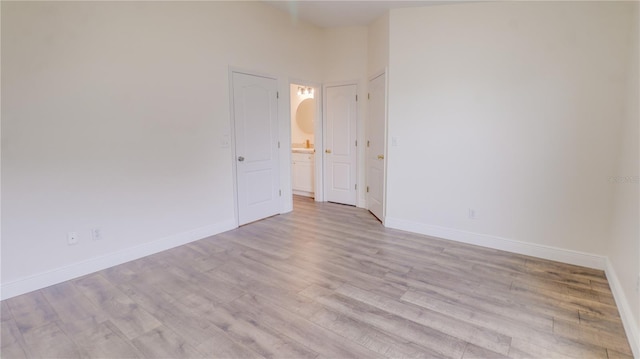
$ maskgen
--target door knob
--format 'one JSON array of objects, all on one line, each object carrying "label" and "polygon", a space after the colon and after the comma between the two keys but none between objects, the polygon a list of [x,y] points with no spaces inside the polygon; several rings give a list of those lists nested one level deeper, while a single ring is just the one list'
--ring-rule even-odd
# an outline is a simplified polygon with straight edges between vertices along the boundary
[{"label": "door knob", "polygon": [[329,149],[327,149],[326,148],[325,153],[329,154],[333,152]]},{"label": "door knob", "polygon": [[242,156],[239,156],[238,159],[239,162],[241,162],[245,160],[246,159]]},{"label": "door knob", "polygon": [[384,155],[377,155],[377,158],[381,160],[384,159]]}]

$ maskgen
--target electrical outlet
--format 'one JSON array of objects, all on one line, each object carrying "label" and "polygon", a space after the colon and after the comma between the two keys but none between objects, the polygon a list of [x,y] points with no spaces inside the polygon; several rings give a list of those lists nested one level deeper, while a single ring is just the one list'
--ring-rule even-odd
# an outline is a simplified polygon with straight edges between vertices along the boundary
[{"label": "electrical outlet", "polygon": [[91,237],[94,241],[101,240],[102,240],[102,233],[100,229],[98,228],[94,228],[92,229],[91,230]]},{"label": "electrical outlet", "polygon": [[468,211],[468,218],[471,219],[476,219],[476,211],[473,209],[469,208]]},{"label": "electrical outlet", "polygon": [[68,232],[67,239],[68,245],[74,245],[78,244],[78,236],[77,232]]}]

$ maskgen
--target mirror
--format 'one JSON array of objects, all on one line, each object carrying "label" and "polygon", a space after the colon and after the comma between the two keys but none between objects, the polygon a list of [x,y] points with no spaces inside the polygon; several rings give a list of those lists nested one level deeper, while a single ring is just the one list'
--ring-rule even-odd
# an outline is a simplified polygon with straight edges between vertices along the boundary
[{"label": "mirror", "polygon": [[296,112],[296,122],[301,131],[308,134],[313,134],[314,131],[315,100],[311,98],[302,101],[299,105]]}]

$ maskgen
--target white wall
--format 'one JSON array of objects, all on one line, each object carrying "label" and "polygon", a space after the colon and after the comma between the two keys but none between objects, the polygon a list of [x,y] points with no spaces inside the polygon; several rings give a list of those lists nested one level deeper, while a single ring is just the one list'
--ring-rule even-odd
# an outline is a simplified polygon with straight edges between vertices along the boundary
[{"label": "white wall", "polygon": [[367,70],[368,58],[368,28],[363,26],[355,27],[324,28],[323,47],[324,52],[323,59],[323,76],[324,84],[341,83],[347,82],[356,83],[359,99],[357,107],[357,128],[358,154],[358,167],[357,172],[358,182],[358,198],[357,207],[365,206],[365,157],[365,147],[361,145],[364,141],[365,131],[366,107],[367,82],[368,76]]},{"label": "white wall", "polygon": [[[390,139],[395,137],[398,145],[389,147],[388,215],[416,229],[448,229],[609,256],[638,322],[638,296],[634,291],[640,253],[638,246],[637,210],[638,185],[615,183],[610,178],[637,175],[637,80],[637,60],[628,62],[630,4],[588,4],[532,3],[464,4],[392,11],[367,27],[321,29],[289,21],[287,14],[258,3],[12,3],[2,2],[2,287],[107,255],[105,266],[114,258],[130,259],[161,242],[176,243],[233,227],[233,188],[231,148],[220,145],[223,137],[230,133],[228,65],[278,75],[282,94],[290,77],[325,82],[357,81],[361,100],[366,98],[367,77],[385,67],[390,58]],[[359,101],[358,141],[364,143],[366,101]],[[364,146],[360,146],[359,189],[364,188]],[[80,233],[80,245],[66,246],[67,231]],[[100,242],[91,242],[88,231],[99,226],[105,238]],[[281,122],[289,124],[287,101],[281,98]],[[283,190],[290,185],[287,167],[283,167]],[[466,219],[469,207],[477,210],[477,220]],[[288,148],[283,148],[282,163],[288,163]],[[281,138],[289,137],[287,125],[282,127]],[[364,206],[364,192],[359,192],[359,205]],[[601,239],[614,237],[610,245]]]},{"label": "white wall", "polygon": [[[32,284],[77,273],[78,268],[111,264],[117,258],[124,259],[166,245],[211,234],[234,227],[232,161],[231,148],[222,146],[223,136],[230,133],[228,68],[232,66],[268,73],[280,77],[281,93],[286,93],[290,76],[321,82],[321,29],[290,21],[288,15],[264,4],[243,2],[2,2],[2,285],[5,297],[26,288],[11,286],[24,280]],[[288,100],[281,97],[282,138],[289,136]],[[66,233],[74,230],[81,236],[79,245],[66,246]],[[89,237],[91,227],[100,227],[105,239],[93,243]]]},{"label": "white wall", "polygon": [[[603,255],[609,233],[612,187],[607,177],[614,171],[619,129],[626,92],[628,34],[630,30],[629,3],[518,2],[514,3],[478,3],[391,10],[390,22],[389,138],[397,144],[389,146],[387,218],[393,226],[462,236],[478,234],[492,240],[508,239],[538,245]],[[468,219],[468,208],[476,210],[476,220]]]},{"label": "white wall", "polygon": [[371,23],[368,27],[368,73],[369,77],[383,71],[388,66],[389,60],[389,11]]},{"label": "white wall", "polygon": [[[388,155],[387,226],[606,269],[633,349],[638,354],[639,301],[636,286],[639,271],[638,184],[638,5],[630,2],[522,2],[514,3],[481,3],[392,10],[390,16],[389,151]],[[476,211],[476,219],[467,218],[470,207]]]},{"label": "white wall", "polygon": [[[631,342],[635,341],[636,357],[640,357],[640,331],[640,295],[636,287],[636,281],[640,279],[640,233],[639,222],[640,216],[639,205],[640,193],[639,188],[640,178],[639,167],[640,159],[639,134],[640,128],[639,91],[638,84],[640,76],[638,67],[640,62],[639,50],[639,12],[640,7],[636,2],[635,10],[629,13],[634,15],[634,28],[629,39],[628,46],[630,53],[628,65],[629,69],[627,80],[628,92],[626,98],[626,112],[622,123],[617,166],[609,181],[615,186],[611,239],[608,243],[608,255],[617,277],[608,279],[613,286],[619,284],[624,295],[618,303],[619,307],[627,306],[635,322],[635,334],[628,337]],[[633,323],[624,323],[631,327]],[[616,279],[620,283],[613,283]]]}]

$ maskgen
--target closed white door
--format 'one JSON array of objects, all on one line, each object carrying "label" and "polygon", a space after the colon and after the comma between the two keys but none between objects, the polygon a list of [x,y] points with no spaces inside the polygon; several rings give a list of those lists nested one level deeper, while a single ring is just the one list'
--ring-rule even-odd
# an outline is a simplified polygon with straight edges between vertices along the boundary
[{"label": "closed white door", "polygon": [[233,72],[232,84],[233,90],[233,113],[235,136],[237,195],[239,225],[251,222],[274,215],[279,213],[279,186],[277,96],[277,83],[275,79]]},{"label": "closed white door", "polygon": [[368,208],[379,220],[384,221],[383,217],[384,213],[384,193],[385,129],[385,120],[386,116],[385,103],[385,75],[383,74],[376,77],[369,82],[368,108],[367,135],[367,159],[366,163],[367,167],[367,202]]},{"label": "closed white door", "polygon": [[324,145],[325,151],[324,155],[325,181],[326,190],[325,199],[332,202],[355,205],[357,197],[356,184],[356,165],[357,161],[356,146],[356,123],[357,119],[356,108],[356,101],[357,90],[356,85],[343,85],[341,86],[328,86],[325,90],[325,132]]}]

